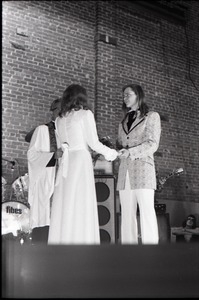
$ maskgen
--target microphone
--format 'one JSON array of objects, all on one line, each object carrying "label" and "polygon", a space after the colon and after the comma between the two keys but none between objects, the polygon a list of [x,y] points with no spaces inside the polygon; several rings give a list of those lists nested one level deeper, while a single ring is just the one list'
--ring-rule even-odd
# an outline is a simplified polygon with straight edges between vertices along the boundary
[{"label": "microphone", "polygon": [[10,161],[11,165],[12,163],[11,169],[13,170],[16,163],[15,161]]},{"label": "microphone", "polygon": [[11,169],[14,169],[14,167],[16,163],[16,161],[14,160],[10,160],[3,158],[1,159],[5,161],[6,161],[12,164]]}]

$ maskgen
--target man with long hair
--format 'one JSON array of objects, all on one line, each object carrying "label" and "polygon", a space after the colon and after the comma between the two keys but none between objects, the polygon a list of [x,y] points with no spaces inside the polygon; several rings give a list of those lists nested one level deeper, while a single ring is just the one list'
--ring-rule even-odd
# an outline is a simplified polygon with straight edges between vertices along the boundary
[{"label": "man with long hair", "polygon": [[154,160],[154,154],[158,149],[161,131],[160,117],[158,113],[153,111],[149,111],[148,105],[145,102],[145,97],[144,92],[141,86],[136,84],[128,84],[123,87],[123,103],[122,108],[124,112],[124,118],[119,126],[117,143],[121,153],[121,157],[118,176],[117,189],[119,192],[121,207],[121,240],[122,244],[138,244],[137,205],[139,206],[140,221],[142,244],[157,244],[159,239],[157,220],[154,204],[154,191],[156,188],[156,176]]}]

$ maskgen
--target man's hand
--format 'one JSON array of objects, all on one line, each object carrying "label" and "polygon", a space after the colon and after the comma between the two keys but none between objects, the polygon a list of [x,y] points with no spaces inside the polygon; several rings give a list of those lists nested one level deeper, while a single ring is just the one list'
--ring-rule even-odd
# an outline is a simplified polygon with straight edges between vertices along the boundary
[{"label": "man's hand", "polygon": [[56,150],[55,155],[56,160],[57,159],[62,157],[63,153],[62,149],[60,148]]},{"label": "man's hand", "polygon": [[126,158],[130,155],[129,150],[122,148],[124,149],[122,149],[118,152],[120,153],[119,158],[125,157]]}]

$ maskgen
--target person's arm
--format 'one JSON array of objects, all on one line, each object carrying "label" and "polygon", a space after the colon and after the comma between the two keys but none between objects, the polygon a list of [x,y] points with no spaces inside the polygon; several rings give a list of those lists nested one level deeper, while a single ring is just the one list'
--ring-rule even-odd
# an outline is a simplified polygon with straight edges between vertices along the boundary
[{"label": "person's arm", "polygon": [[119,150],[123,149],[122,142],[122,138],[121,137],[123,128],[122,130],[122,124],[119,124],[118,131],[118,135],[116,141],[116,149]]},{"label": "person's arm", "polygon": [[57,149],[54,153],[52,157],[46,166],[47,167],[55,166],[56,164],[56,160],[62,157],[63,153],[63,151],[60,147],[59,149]]},{"label": "person's arm", "polygon": [[161,133],[161,123],[159,114],[156,112],[154,112],[148,116],[147,125],[146,123],[145,139],[143,142],[136,146],[128,148],[129,149],[122,149],[121,152],[122,153],[121,157],[129,157],[129,155],[132,160],[143,158],[144,157],[153,155],[157,150],[159,146],[160,137]]},{"label": "person's arm", "polygon": [[27,154],[28,164],[28,169],[31,187],[33,187],[35,183],[42,175],[48,163],[54,154],[54,153],[49,151],[50,147],[49,134],[48,127],[45,125],[39,125],[35,130],[32,136],[31,140]]},{"label": "person's arm", "polygon": [[86,137],[87,142],[90,148],[94,151],[101,154],[105,157],[106,160],[111,161],[116,159],[118,155],[118,152],[114,149],[112,149],[102,144],[99,140],[96,127],[96,123],[94,118],[94,114],[89,110],[87,110],[86,113],[84,120],[83,125],[85,128],[84,130]]},{"label": "person's arm", "polygon": [[26,142],[30,143],[32,136],[35,130],[35,128],[33,129],[29,132],[26,134],[25,139]]}]

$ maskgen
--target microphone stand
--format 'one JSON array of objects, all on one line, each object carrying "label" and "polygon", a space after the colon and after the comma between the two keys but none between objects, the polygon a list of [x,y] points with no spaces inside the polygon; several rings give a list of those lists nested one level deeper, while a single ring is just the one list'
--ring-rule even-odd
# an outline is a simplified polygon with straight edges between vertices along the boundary
[{"label": "microphone stand", "polygon": [[15,161],[14,160],[10,160],[3,158],[1,159],[5,161],[6,161],[12,164],[11,169],[13,170],[15,165]]}]

